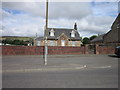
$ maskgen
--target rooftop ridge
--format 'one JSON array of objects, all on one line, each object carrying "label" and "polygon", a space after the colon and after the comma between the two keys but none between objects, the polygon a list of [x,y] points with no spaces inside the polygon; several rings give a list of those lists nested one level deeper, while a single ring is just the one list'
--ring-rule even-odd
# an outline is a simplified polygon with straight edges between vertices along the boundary
[{"label": "rooftop ridge", "polygon": [[52,29],[63,30],[61,29],[66,30],[72,30],[74,29],[64,28],[49,28],[47,29]]}]

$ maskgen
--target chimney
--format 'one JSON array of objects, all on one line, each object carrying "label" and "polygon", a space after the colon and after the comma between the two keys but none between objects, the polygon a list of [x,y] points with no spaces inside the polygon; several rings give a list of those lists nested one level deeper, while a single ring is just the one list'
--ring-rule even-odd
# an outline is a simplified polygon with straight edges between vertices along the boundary
[{"label": "chimney", "polygon": [[75,21],[74,28],[76,31],[77,29],[77,25]]}]

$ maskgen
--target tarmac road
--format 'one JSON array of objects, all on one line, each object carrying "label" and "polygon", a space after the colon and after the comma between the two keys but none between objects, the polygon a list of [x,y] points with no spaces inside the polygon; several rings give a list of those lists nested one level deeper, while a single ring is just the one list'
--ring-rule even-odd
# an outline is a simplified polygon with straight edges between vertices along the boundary
[{"label": "tarmac road", "polygon": [[116,57],[105,55],[66,55],[62,56],[60,55],[58,56],[48,56],[48,65],[46,66],[43,65],[43,57],[41,56],[3,56],[2,61],[3,71],[3,75],[2,82],[3,88],[118,88],[118,58]]}]

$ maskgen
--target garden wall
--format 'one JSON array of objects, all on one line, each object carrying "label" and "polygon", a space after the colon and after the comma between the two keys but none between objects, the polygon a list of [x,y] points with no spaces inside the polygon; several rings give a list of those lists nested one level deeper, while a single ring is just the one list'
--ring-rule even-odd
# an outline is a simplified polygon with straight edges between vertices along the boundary
[{"label": "garden wall", "polygon": [[[0,52],[0,54],[5,55],[43,55],[45,50],[44,51],[44,46],[0,46],[0,48],[2,52]],[[84,54],[92,54],[90,53],[89,52],[88,45],[80,47],[66,47],[58,46],[54,47],[50,46],[48,48],[48,54],[51,55],[58,55],[73,54],[77,54],[75,55]],[[102,47],[98,45],[96,45],[95,48],[95,53],[93,54],[114,54],[115,48],[113,47]]]},{"label": "garden wall", "polygon": [[97,50],[98,52],[98,54],[114,54],[115,52],[115,47],[113,47],[107,46],[109,47],[105,46],[99,46]]}]

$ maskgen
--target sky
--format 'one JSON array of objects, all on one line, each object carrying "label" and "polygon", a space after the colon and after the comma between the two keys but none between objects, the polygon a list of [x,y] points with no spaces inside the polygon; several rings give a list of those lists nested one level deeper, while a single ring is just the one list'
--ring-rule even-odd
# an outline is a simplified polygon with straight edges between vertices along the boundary
[{"label": "sky", "polygon": [[[81,37],[89,37],[93,35],[103,34],[107,32],[111,29],[111,26],[116,18],[118,14],[118,1],[116,0],[111,1],[113,2],[104,2],[106,1],[101,2],[97,2],[94,0],[95,1],[83,2],[79,1],[75,2],[49,2],[49,14],[48,27],[51,28],[66,28],[70,29],[74,28],[74,23],[76,22],[78,27],[78,31]],[[24,1],[21,0],[21,2],[7,2],[9,1],[3,2],[3,0],[0,4],[1,8],[0,9],[0,15],[2,15],[0,18],[0,32],[2,36],[20,36],[35,37],[37,32],[38,37],[39,36],[43,36],[44,35],[45,19],[45,2],[38,2],[34,1],[32,2],[28,2],[29,0],[26,1],[22,0]]]}]

